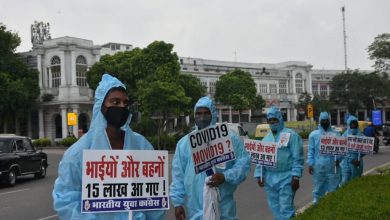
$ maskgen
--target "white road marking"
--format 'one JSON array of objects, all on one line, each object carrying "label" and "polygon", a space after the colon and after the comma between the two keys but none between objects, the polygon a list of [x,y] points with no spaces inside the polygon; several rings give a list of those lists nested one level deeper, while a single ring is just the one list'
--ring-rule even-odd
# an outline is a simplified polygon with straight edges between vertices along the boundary
[{"label": "white road marking", "polygon": [[38,219],[36,220],[42,220],[51,219],[57,217],[57,215],[54,215],[50,216]]},{"label": "white road marking", "polygon": [[31,190],[28,188],[24,188],[26,189],[22,189],[13,191],[6,192],[4,193],[0,193],[0,196],[8,194],[22,192],[22,191]]},{"label": "white road marking", "polygon": [[390,162],[383,164],[373,168],[367,171],[362,174],[364,176],[369,174],[375,171],[376,169],[384,167],[390,165]]}]

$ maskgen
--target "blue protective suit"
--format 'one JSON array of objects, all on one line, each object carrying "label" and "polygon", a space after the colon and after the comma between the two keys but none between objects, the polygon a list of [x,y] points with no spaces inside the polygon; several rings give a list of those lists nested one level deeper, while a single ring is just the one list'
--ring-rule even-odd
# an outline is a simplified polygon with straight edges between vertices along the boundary
[{"label": "blue protective suit", "polygon": [[[335,157],[328,155],[319,155],[320,147],[320,139],[321,135],[336,136],[340,136],[340,133],[332,129],[330,124],[326,132],[319,124],[317,130],[312,131],[309,136],[309,143],[307,155],[307,162],[308,166],[312,166],[314,170],[313,177],[313,203],[316,204],[320,198],[324,196],[327,192],[331,192],[335,191],[338,187],[340,183],[341,177],[341,173],[340,166],[337,166],[335,174]],[[321,112],[320,114],[319,121],[326,119],[330,121],[328,112]],[[344,158],[337,156],[336,160],[340,161]]]},{"label": "blue protective suit", "polygon": [[[170,193],[171,201],[175,207],[181,206],[185,206],[187,211],[186,216],[189,220],[203,220],[203,188],[205,183],[206,171],[195,175],[194,164],[191,155],[190,145],[188,135],[186,135],[178,141],[174,157],[172,163],[172,182],[170,188]],[[236,159],[232,161],[227,162],[225,169],[215,168],[217,173],[223,173],[225,178],[225,182],[218,186],[220,195],[220,201],[219,206],[221,213],[221,220],[228,220],[237,219],[236,212],[236,203],[233,195],[238,185],[244,181],[250,169],[250,155],[247,153],[241,140],[234,132],[229,132],[229,135],[232,141]],[[205,107],[211,110],[212,118],[210,125],[215,125],[217,120],[217,112],[213,101],[208,97],[202,97],[195,105],[194,110],[200,107]]]},{"label": "blue protective suit", "polygon": [[[52,194],[54,204],[54,208],[58,214],[59,218],[65,220],[84,219],[91,220],[107,219],[114,220],[127,220],[129,213],[125,212],[97,213],[81,213],[82,162],[83,149],[102,149],[106,150],[111,148],[106,131],[107,122],[101,111],[101,108],[105,97],[109,90],[114,87],[126,87],[118,79],[107,74],[104,74],[100,83],[95,92],[95,103],[93,107],[93,115],[89,131],[84,135],[66,151],[59,165],[58,173],[58,177],[55,182]],[[131,114],[126,123],[121,129],[125,131],[124,150],[153,150],[153,146],[142,136],[132,131],[129,126]],[[165,211],[152,211],[136,212],[133,212],[133,219],[139,220],[152,219],[160,220],[164,218]]]},{"label": "blue protective suit", "polygon": [[[362,175],[363,169],[364,166],[362,157],[366,155],[364,154],[360,154],[360,164],[359,166],[355,166],[352,162],[354,160],[358,160],[359,158],[359,153],[353,152],[348,152],[347,156],[345,157],[341,163],[342,175],[341,185],[345,184],[353,178],[358,177]],[[350,126],[351,122],[354,121],[358,122],[358,119],[354,116],[349,116],[348,120],[347,121],[348,127],[346,131],[344,132],[342,136],[347,137],[349,136],[347,135],[353,135]],[[356,136],[364,136],[364,135],[357,127],[357,132]]]},{"label": "blue protective suit", "polygon": [[[296,132],[291,129],[284,127],[284,123],[282,115],[278,108],[272,107],[267,114],[267,119],[276,118],[279,120],[276,135],[274,135],[271,130],[261,141],[270,142],[275,142],[279,143],[280,139],[281,133],[290,133],[288,144],[278,147],[277,156],[277,168],[263,167],[263,177],[268,204],[272,211],[274,217],[278,220],[283,220],[292,218],[295,215],[294,200],[295,193],[292,189],[291,181],[293,176],[301,177],[304,165],[303,142],[300,136]],[[261,166],[257,165],[253,176],[259,179],[261,175]]]}]

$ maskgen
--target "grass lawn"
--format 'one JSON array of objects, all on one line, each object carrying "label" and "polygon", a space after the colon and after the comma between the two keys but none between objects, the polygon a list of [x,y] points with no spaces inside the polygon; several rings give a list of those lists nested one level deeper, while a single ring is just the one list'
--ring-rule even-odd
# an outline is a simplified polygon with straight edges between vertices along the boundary
[{"label": "grass lawn", "polygon": [[390,219],[390,174],[389,169],[381,174],[383,175],[369,175],[354,179],[346,185],[335,192],[327,194],[318,204],[309,208],[301,214],[297,216],[294,220],[364,220],[383,220]]}]

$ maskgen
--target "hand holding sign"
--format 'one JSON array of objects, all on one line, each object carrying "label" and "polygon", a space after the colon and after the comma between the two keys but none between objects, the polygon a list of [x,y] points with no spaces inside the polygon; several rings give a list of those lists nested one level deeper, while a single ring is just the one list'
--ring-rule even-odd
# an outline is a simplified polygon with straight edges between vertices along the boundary
[{"label": "hand holding sign", "polygon": [[352,164],[358,167],[360,166],[360,161],[356,159],[353,159],[352,162]]},{"label": "hand holding sign", "polygon": [[297,191],[298,190],[300,186],[299,181],[299,179],[295,177],[293,177],[291,183],[292,189],[293,191]]},{"label": "hand holding sign", "polygon": [[260,187],[264,187],[264,184],[265,182],[263,178],[259,178],[258,181],[259,188]]},{"label": "hand holding sign", "polygon": [[210,179],[210,180],[207,184],[208,186],[213,187],[217,187],[224,182],[225,182],[225,179],[224,174],[220,173],[216,173],[215,175],[214,173]]},{"label": "hand holding sign", "polygon": [[185,211],[183,206],[177,206],[179,207],[175,207],[175,214],[176,220],[185,220],[186,218]]}]

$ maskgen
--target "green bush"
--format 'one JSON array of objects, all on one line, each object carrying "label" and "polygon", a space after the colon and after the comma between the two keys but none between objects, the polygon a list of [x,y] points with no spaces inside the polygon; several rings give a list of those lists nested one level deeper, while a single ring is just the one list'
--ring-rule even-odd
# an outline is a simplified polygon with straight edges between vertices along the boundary
[{"label": "green bush", "polygon": [[303,131],[299,132],[299,134],[302,138],[303,139],[307,139],[309,137],[310,131]]},{"label": "green bush", "polygon": [[318,204],[311,207],[295,218],[297,220],[310,220],[314,219],[329,220],[349,220],[362,219],[366,220],[383,219],[389,219],[390,213],[389,203],[390,199],[390,175],[385,175],[371,175],[353,179],[347,184],[336,191],[328,194],[320,200]]},{"label": "green bush", "polygon": [[66,147],[69,147],[77,141],[78,139],[74,137],[65,137],[67,138],[63,138],[60,142],[60,145],[62,145]]},{"label": "green bush", "polygon": [[39,138],[41,139],[37,139],[33,141],[33,145],[36,147],[44,147],[51,146],[51,144],[52,144],[50,139],[46,138]]}]

